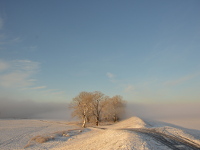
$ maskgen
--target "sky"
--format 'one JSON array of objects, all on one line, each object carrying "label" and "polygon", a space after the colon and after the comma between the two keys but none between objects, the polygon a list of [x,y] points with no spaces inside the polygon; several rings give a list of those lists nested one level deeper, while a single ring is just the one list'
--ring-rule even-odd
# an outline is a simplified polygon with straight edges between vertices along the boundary
[{"label": "sky", "polygon": [[107,1],[85,0],[87,1],[61,0],[57,1],[53,0],[37,0],[33,1],[21,0],[0,0],[0,99],[10,99],[14,101],[20,101],[68,103],[82,91],[99,91],[111,97],[115,95],[121,95],[127,102],[136,103],[195,103],[199,102],[200,92],[200,14],[200,0],[168,0],[164,1],[156,0],[131,0],[119,1],[113,0]]}]

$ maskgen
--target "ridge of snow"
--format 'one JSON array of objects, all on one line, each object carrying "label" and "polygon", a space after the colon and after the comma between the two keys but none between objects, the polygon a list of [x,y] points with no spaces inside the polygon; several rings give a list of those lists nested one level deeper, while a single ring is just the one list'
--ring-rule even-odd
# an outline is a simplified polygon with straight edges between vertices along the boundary
[{"label": "ridge of snow", "polygon": [[135,116],[130,118],[117,123],[118,124],[114,124],[112,127],[113,129],[120,128],[145,128],[150,126],[148,125],[141,119]]}]

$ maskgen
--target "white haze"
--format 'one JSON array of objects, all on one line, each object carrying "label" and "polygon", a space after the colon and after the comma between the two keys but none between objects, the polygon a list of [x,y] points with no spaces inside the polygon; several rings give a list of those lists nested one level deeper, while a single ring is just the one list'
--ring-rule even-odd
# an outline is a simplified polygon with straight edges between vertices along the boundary
[{"label": "white haze", "polygon": [[126,116],[127,118],[133,115],[143,118],[153,120],[157,120],[166,122],[178,125],[184,127],[189,128],[196,129],[200,130],[200,102],[192,102],[190,103],[170,103],[166,104],[164,103],[144,104],[128,104],[127,107],[127,111]]},{"label": "white haze", "polygon": [[155,104],[128,104],[127,107],[127,114],[128,116],[134,114],[137,116],[147,118],[156,119],[160,119],[167,118],[165,119],[172,118],[191,118],[191,117],[195,118],[199,117],[200,119],[200,103],[174,103],[162,104],[157,103]]},{"label": "white haze", "polygon": [[[146,104],[128,103],[127,105],[126,114],[125,118],[130,118],[128,117],[136,116],[147,119],[164,121],[185,127],[190,128],[199,129],[200,131],[200,103],[195,102],[197,103],[183,103],[159,104],[158,103],[152,104]],[[37,102],[28,100],[26,101],[17,101],[9,99],[0,99],[0,119],[14,118],[19,119],[27,118],[30,119],[54,119],[70,121],[74,119],[71,116],[71,111],[68,107],[68,103],[50,102]]]},{"label": "white haze", "polygon": [[71,120],[70,113],[71,113],[68,107],[68,102],[64,103],[46,102],[37,102],[28,100],[26,101],[17,101],[9,99],[0,99],[0,118],[4,119],[8,118],[25,119],[27,118],[32,119],[56,119]]}]

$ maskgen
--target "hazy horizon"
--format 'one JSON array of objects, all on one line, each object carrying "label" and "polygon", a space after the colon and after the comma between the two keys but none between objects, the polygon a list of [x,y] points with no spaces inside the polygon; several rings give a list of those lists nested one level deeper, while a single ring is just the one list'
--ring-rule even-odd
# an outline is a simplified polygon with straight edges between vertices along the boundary
[{"label": "hazy horizon", "polygon": [[[134,103],[127,103],[125,116],[121,119],[126,119],[130,117],[135,116],[151,120],[156,120],[165,121],[170,123],[174,123],[181,126],[191,128],[197,128],[200,124],[200,122],[196,122],[200,119],[199,113],[200,115],[200,102],[196,103],[184,103],[186,104],[170,103],[166,104],[160,103],[150,104]],[[73,121],[77,119],[72,117],[71,116],[71,111],[68,107],[68,103],[43,102],[37,102],[28,100],[26,101],[18,101],[7,99],[1,99],[0,112],[0,119],[45,119],[60,120]]]}]

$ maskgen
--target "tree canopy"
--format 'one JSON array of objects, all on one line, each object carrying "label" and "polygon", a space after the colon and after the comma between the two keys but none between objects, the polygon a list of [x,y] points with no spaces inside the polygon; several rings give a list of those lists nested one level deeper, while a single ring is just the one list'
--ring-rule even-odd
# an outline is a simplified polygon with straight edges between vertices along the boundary
[{"label": "tree canopy", "polygon": [[82,127],[86,127],[86,123],[90,122],[95,123],[98,127],[99,123],[99,122],[106,121],[113,121],[115,122],[119,120],[125,112],[125,102],[121,96],[117,95],[111,98],[107,96],[101,92],[97,91],[93,92],[83,92],[79,93],[76,97],[75,96],[70,104],[70,108],[73,109],[72,115],[73,117],[77,117],[82,120]]}]

